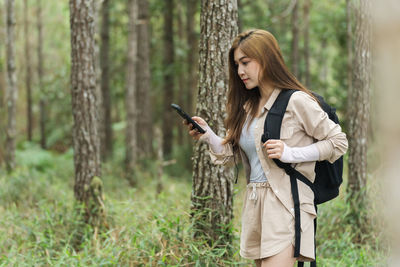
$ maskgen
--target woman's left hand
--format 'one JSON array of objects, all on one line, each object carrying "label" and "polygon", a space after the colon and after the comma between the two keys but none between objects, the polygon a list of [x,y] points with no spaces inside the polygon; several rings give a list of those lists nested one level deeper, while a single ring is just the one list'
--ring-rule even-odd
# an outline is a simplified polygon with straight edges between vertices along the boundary
[{"label": "woman's left hand", "polygon": [[263,145],[264,149],[265,148],[268,155],[268,158],[275,159],[273,158],[279,159],[281,158],[284,150],[285,145],[283,141],[274,139],[268,139]]}]

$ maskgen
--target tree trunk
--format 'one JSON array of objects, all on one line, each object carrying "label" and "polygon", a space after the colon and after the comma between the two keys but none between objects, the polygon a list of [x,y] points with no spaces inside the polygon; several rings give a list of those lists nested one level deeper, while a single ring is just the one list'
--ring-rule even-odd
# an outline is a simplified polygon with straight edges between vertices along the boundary
[{"label": "tree trunk", "polygon": [[305,65],[304,74],[304,78],[305,84],[307,88],[310,88],[311,84],[310,73],[310,59],[309,38],[309,16],[311,4],[311,0],[305,0],[304,3],[303,9],[303,13],[304,19],[303,18],[304,24],[304,32],[303,30],[304,38],[304,61]]},{"label": "tree trunk", "polygon": [[104,155],[105,143],[105,112],[103,108],[102,78],[101,60],[102,60],[101,50],[102,40],[102,24],[103,20],[102,13],[103,0],[101,1],[93,1],[94,19],[94,36],[95,43],[94,50],[95,64],[96,86],[96,99],[98,119],[98,132],[100,143],[100,158],[101,162],[106,161],[106,156]]},{"label": "tree trunk", "polygon": [[78,202],[84,204],[84,208],[85,222],[90,224],[96,227],[102,225],[104,221],[104,210],[102,192],[102,183],[100,179],[101,172],[100,165],[100,146],[98,132],[98,124],[96,82],[95,62],[94,19],[93,0],[70,0],[71,52],[71,82],[72,108],[74,120],[73,136],[75,176],[74,194]]},{"label": "tree trunk", "polygon": [[292,27],[292,40],[291,63],[292,73],[296,76],[294,77],[298,78],[299,72],[299,50],[298,46],[299,40],[299,28],[298,13],[299,1],[297,0],[294,6],[292,13],[292,17],[291,21]]},{"label": "tree trunk", "polygon": [[137,34],[136,30],[137,14],[137,0],[129,0],[128,3],[129,16],[128,37],[128,53],[127,58],[126,81],[126,112],[127,116],[126,118],[127,122],[126,133],[126,177],[131,186],[136,186],[137,181],[136,181],[134,173],[137,159],[137,111],[135,103],[136,103],[136,69],[137,47]]},{"label": "tree trunk", "polygon": [[7,101],[8,113],[7,128],[6,151],[6,163],[8,171],[12,171],[15,167],[15,151],[16,147],[15,143],[16,131],[16,107],[18,95],[18,89],[16,83],[15,53],[15,32],[14,1],[12,0],[6,0],[7,16],[7,42],[6,46],[7,62]]},{"label": "tree trunk", "polygon": [[162,179],[163,175],[163,160],[164,158],[162,148],[163,148],[162,143],[162,132],[160,128],[159,127],[155,127],[155,137],[157,144],[157,175],[156,179],[157,179],[156,192],[156,196],[157,198],[162,191],[163,189],[163,183]]},{"label": "tree trunk", "polygon": [[138,52],[137,73],[137,101],[136,105],[138,112],[138,124],[137,128],[138,150],[138,154],[147,157],[151,157],[152,153],[153,130],[152,115],[151,92],[153,92],[151,84],[150,61],[150,40],[149,17],[149,5],[148,0],[138,0],[138,19],[137,28],[138,40],[141,41],[137,43],[139,54]]},{"label": "tree trunk", "polygon": [[[353,71],[352,67],[353,61],[353,44],[352,23],[352,15],[351,0],[346,0],[346,8],[347,30],[347,72],[348,94],[348,98],[349,100],[352,93],[352,77]],[[347,104],[346,118],[347,117],[349,117],[349,114],[351,106],[351,103],[348,99]]]},{"label": "tree trunk", "polygon": [[[6,129],[6,120],[5,122],[6,115],[6,111],[5,98],[6,92],[5,75],[4,66],[2,61],[0,61],[0,129]],[[4,153],[5,135],[5,131],[0,131],[0,168],[1,168],[4,162]],[[0,28],[0,40],[6,40],[5,34],[3,30],[5,28]],[[0,21],[4,21],[2,6],[0,6]],[[4,54],[3,53],[3,42],[0,42],[0,55]]]},{"label": "tree trunk", "polygon": [[27,0],[24,0],[24,26],[25,48],[25,55],[26,63],[25,61],[26,69],[26,75],[25,80],[26,84],[27,106],[27,127],[28,141],[32,141],[33,122],[32,111],[32,101],[31,80],[32,74],[31,65],[30,50],[29,33],[28,35],[29,30],[28,28],[29,23],[28,19],[29,15],[28,9],[29,9],[28,5]]},{"label": "tree trunk", "polygon": [[187,88],[188,96],[187,94],[188,102],[187,109],[189,114],[193,114],[195,110],[194,104],[195,102],[194,96],[196,95],[197,91],[197,82],[198,80],[197,73],[198,68],[195,62],[197,62],[198,48],[198,38],[194,26],[195,19],[197,11],[197,0],[188,0],[187,9],[187,15],[186,22],[187,20],[186,29],[186,34],[188,47],[187,60],[187,72],[188,76],[187,81]]},{"label": "tree trunk", "polygon": [[173,0],[166,0],[165,3],[166,4],[164,14],[164,56],[163,60],[164,72],[164,84],[163,89],[164,95],[163,104],[164,108],[163,117],[163,151],[166,158],[169,158],[172,150],[173,136],[173,119],[172,115],[175,115],[171,112],[168,111],[172,110],[170,106],[173,101],[174,87],[174,51],[173,28],[173,9],[174,7]]},{"label": "tree trunk", "polygon": [[[198,57],[198,37],[194,26],[195,20],[199,5],[199,1],[195,0],[188,0],[186,8],[186,48],[186,81],[184,94],[185,98],[185,105],[183,105],[186,111],[190,114],[194,114],[195,110],[194,104],[197,91],[198,71],[198,64],[196,64]],[[184,133],[185,144],[192,144],[191,137],[186,133]]]},{"label": "tree trunk", "polygon": [[40,95],[40,134],[41,138],[40,139],[41,146],[44,150],[46,147],[46,126],[45,128],[46,122],[46,107],[45,92],[43,84],[43,50],[42,48],[43,44],[42,21],[42,11],[41,0],[37,0],[37,8],[38,12],[37,17],[38,41],[38,76]]},{"label": "tree trunk", "polygon": [[[210,0],[201,0],[201,33],[199,63],[200,76],[198,102],[196,114],[204,118],[219,136],[225,136],[224,121],[224,116],[228,83],[227,75],[228,69],[227,55],[233,39],[237,34],[237,5],[236,0],[222,0],[217,2]],[[228,229],[233,216],[233,170],[221,166],[211,165],[206,145],[197,143],[194,148],[193,170],[192,209],[192,216],[196,236],[204,236],[210,244],[218,240],[223,244],[230,243],[232,237]]]},{"label": "tree trunk", "polygon": [[[184,110],[188,110],[187,108],[188,106],[186,101],[185,92],[186,92],[185,87],[185,78],[187,78],[186,71],[186,65],[184,53],[182,53],[177,55],[177,62],[181,62],[178,67],[179,67],[177,75],[178,83],[178,95],[177,99],[178,103],[182,106]],[[183,46],[184,42],[184,25],[182,17],[183,17],[183,5],[177,5],[176,15],[177,21],[176,21],[178,36],[179,41],[177,42],[179,47],[178,49],[183,51],[186,48]],[[183,127],[178,127],[178,137],[177,141],[179,146],[183,146],[188,137],[187,130]],[[175,120],[179,120],[176,116]]]},{"label": "tree trunk", "polygon": [[109,20],[109,0],[103,0],[101,9],[102,15],[101,38],[100,58],[101,76],[101,91],[102,105],[101,110],[102,117],[101,124],[102,122],[101,132],[101,151],[102,159],[106,159],[112,155],[113,146],[112,139],[112,132],[111,109],[111,97],[109,85]]},{"label": "tree trunk", "polygon": [[352,197],[351,200],[357,199],[358,205],[365,201],[365,188],[367,176],[367,154],[369,114],[370,106],[370,102],[369,98],[370,92],[371,61],[370,44],[371,25],[370,24],[370,0],[360,0],[359,5],[356,12],[357,16],[355,36],[355,50],[353,80],[353,89],[349,97],[350,104],[349,117],[349,150],[348,175],[349,179],[348,184],[348,190]]}]

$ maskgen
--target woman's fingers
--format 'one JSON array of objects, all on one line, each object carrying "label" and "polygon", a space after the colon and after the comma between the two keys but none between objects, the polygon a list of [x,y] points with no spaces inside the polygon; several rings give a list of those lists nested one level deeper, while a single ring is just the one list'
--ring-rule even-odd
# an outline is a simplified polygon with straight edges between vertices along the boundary
[{"label": "woman's fingers", "polygon": [[281,154],[268,154],[268,158],[273,158],[271,159],[277,158],[278,160],[281,156]]},{"label": "woman's fingers", "polygon": [[199,139],[201,135],[197,130],[198,129],[194,129],[194,130],[189,131],[189,134],[193,137],[191,138],[198,139]]},{"label": "woman's fingers", "polygon": [[189,131],[193,129],[193,125],[190,123],[186,125],[188,126],[187,127]]},{"label": "woman's fingers", "polygon": [[271,149],[267,150],[267,153],[269,157],[273,157],[276,156],[280,157],[282,154],[282,150],[278,148],[274,149]]},{"label": "woman's fingers", "polygon": [[284,141],[271,139],[267,141],[263,144],[264,147],[268,148],[272,147],[270,148],[275,147],[283,147],[283,142]]},{"label": "woman's fingers", "polygon": [[267,144],[263,145],[264,147],[265,148],[268,150],[273,149],[282,149],[283,147],[283,145],[279,144]]},{"label": "woman's fingers", "polygon": [[279,148],[272,148],[274,149],[269,149],[266,151],[270,154],[280,153],[281,151],[281,149]]},{"label": "woman's fingers", "polygon": [[190,136],[191,135],[195,135],[199,133],[197,129],[193,129],[189,131]]},{"label": "woman's fingers", "polygon": [[268,155],[269,158],[277,158],[279,159],[282,155],[283,154],[279,151],[275,152],[269,152]]},{"label": "woman's fingers", "polygon": [[193,126],[191,123],[190,123],[185,119],[181,122],[185,125],[186,125],[189,130],[191,130]]},{"label": "woman's fingers", "polygon": [[263,146],[268,149],[278,148],[276,147],[281,147],[281,145],[279,144],[267,144]]},{"label": "woman's fingers", "polygon": [[265,148],[269,158],[277,158],[279,159],[282,155],[284,146],[283,142],[284,141],[271,139],[269,140],[263,144],[264,148]]},{"label": "woman's fingers", "polygon": [[[185,119],[183,119],[182,123],[187,127],[189,134],[194,139],[198,140],[202,134],[190,123]],[[195,122],[201,126],[206,127],[207,127],[207,123],[200,117],[195,116],[191,118],[195,121]]]},{"label": "woman's fingers", "polygon": [[193,116],[192,119],[197,123],[204,126],[208,124],[204,121],[205,120],[200,117],[194,116]]}]

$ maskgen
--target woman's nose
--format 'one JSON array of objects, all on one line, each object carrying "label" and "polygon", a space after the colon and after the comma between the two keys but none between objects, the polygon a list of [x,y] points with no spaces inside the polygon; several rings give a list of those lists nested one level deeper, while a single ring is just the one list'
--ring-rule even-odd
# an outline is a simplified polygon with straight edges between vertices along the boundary
[{"label": "woman's nose", "polygon": [[244,74],[243,68],[239,67],[238,68],[238,75],[241,76]]}]

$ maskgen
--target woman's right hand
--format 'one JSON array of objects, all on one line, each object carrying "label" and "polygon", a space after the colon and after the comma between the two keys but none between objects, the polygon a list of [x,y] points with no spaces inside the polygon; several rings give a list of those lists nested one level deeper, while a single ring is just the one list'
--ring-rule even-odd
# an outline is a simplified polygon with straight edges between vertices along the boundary
[{"label": "woman's right hand", "polygon": [[[197,129],[193,129],[193,125],[186,120],[183,120],[183,124],[187,125],[187,127],[189,131],[189,135],[191,135],[194,140],[197,140],[204,134],[200,133],[199,133]],[[206,134],[208,129],[209,129],[209,127],[206,121],[200,117],[195,116],[191,118],[202,128],[206,131],[205,135]]]}]

